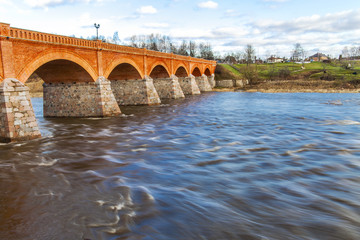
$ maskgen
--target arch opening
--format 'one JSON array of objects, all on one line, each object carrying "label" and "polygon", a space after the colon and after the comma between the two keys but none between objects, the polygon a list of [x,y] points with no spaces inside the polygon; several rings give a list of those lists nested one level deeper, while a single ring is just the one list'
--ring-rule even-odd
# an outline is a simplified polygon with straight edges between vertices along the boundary
[{"label": "arch opening", "polygon": [[207,77],[211,76],[210,70],[207,68],[204,73]]},{"label": "arch opening", "polygon": [[201,73],[198,67],[197,67],[193,70],[192,75],[196,77],[201,77],[202,74]]},{"label": "arch opening", "polygon": [[159,78],[169,78],[170,76],[166,69],[161,65],[157,65],[152,71],[150,74],[150,77],[154,79]]},{"label": "arch opening", "polygon": [[175,74],[177,77],[187,77],[188,75],[188,74],[184,67],[182,67],[182,66],[178,68]]},{"label": "arch opening", "polygon": [[60,59],[58,60],[53,60],[44,64],[35,70],[35,71],[26,81],[35,77],[38,76],[46,83],[59,83],[64,82],[62,83],[83,82],[92,82],[94,81],[90,74],[81,66],[74,62],[67,60]]},{"label": "arch opening", "polygon": [[115,67],[108,77],[109,80],[128,80],[133,79],[131,80],[137,79],[141,79],[141,76],[137,69],[135,67],[128,63],[122,63]]}]

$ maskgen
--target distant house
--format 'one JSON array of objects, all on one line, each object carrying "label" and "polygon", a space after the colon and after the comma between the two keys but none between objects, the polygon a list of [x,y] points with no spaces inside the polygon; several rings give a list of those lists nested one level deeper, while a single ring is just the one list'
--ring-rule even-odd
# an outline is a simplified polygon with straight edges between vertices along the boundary
[{"label": "distant house", "polygon": [[309,59],[312,63],[313,61],[318,62],[329,61],[330,59],[329,57],[324,54],[320,53],[317,53],[309,57]]},{"label": "distant house", "polygon": [[283,58],[275,57],[276,56],[271,56],[271,57],[267,59],[267,63],[279,63],[283,62]]}]

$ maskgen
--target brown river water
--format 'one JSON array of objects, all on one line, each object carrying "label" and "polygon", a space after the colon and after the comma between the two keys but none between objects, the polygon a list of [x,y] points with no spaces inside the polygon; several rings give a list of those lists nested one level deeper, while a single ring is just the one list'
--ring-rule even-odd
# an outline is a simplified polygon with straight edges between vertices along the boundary
[{"label": "brown river water", "polygon": [[294,239],[360,239],[360,96],[356,94],[287,93],[282,94],[226,92],[222,93],[208,93],[179,100],[170,101],[158,106],[122,107],[123,116],[101,119],[50,119],[42,117],[42,98],[32,99],[43,138],[33,141],[0,145],[0,240],[116,240],[120,239],[165,240],[177,239],[182,240],[257,239],[261,240]]}]

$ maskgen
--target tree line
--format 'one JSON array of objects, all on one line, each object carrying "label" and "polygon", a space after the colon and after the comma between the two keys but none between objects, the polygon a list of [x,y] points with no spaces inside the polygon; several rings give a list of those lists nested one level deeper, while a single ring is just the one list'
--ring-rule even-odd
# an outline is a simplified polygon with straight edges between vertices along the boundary
[{"label": "tree line", "polygon": [[149,35],[134,35],[130,38],[130,42],[129,46],[139,48],[145,48],[151,50],[168,53],[172,53],[185,56],[198,57],[203,58],[209,60],[214,60],[214,54],[210,43],[197,43],[194,41],[187,41],[183,40],[181,43],[177,43],[173,42],[171,38],[167,36],[159,34],[151,34]]},{"label": "tree line", "polygon": [[[197,57],[209,60],[215,60],[214,53],[212,47],[210,43],[197,43],[194,41],[183,41],[179,43],[174,41],[168,36],[159,34],[139,35],[135,35],[131,36],[127,42],[122,42],[119,37],[118,32],[115,32],[112,37],[106,37],[102,35],[99,36],[98,39],[108,43],[123,45],[129,46],[137,48],[147,48],[145,49],[156,51],[168,53],[172,53],[185,56]],[[86,38],[89,40],[95,40],[97,36],[93,36]]]},{"label": "tree line", "polygon": [[343,58],[352,60],[359,59],[360,59],[360,46],[355,46],[351,47],[345,46],[342,51],[342,53],[340,57],[340,59]]}]

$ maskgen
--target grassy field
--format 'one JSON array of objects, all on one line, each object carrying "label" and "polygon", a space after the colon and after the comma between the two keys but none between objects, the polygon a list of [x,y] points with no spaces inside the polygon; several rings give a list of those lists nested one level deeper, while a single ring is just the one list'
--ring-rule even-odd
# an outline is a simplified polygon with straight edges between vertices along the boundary
[{"label": "grassy field", "polygon": [[[249,66],[245,64],[237,64],[233,65],[223,64],[218,64],[215,75],[217,80],[226,79],[247,79],[251,82],[250,86],[245,87],[248,89],[256,89],[288,91],[303,90],[309,91],[314,90],[322,90],[326,89],[331,90],[339,90],[344,89],[353,90],[360,89],[360,62],[340,62],[327,63],[323,63],[317,62],[301,64],[293,63],[258,64],[253,64]],[[351,63],[351,67],[347,67],[349,63]]]}]

